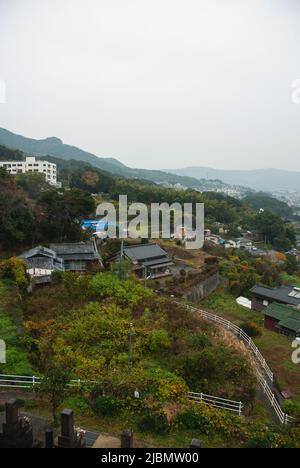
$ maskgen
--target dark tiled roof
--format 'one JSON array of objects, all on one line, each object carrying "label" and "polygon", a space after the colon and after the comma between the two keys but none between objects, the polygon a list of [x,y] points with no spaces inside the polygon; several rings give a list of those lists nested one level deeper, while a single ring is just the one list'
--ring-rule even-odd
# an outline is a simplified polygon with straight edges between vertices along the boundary
[{"label": "dark tiled roof", "polygon": [[85,261],[92,260],[100,260],[101,257],[97,251],[93,242],[83,242],[79,243],[73,243],[55,244],[51,244],[50,248],[56,252],[59,257],[66,261],[72,261],[81,260]]},{"label": "dark tiled roof", "polygon": [[163,257],[167,257],[167,253],[157,244],[142,244],[144,245],[140,245],[125,247],[124,249],[125,255],[131,259],[131,260],[136,261],[156,259]]},{"label": "dark tiled roof", "polygon": [[95,248],[93,242],[81,242],[77,243],[70,243],[52,244],[51,243],[50,248],[58,254],[75,254],[79,253],[82,254],[95,253]]},{"label": "dark tiled roof", "polygon": [[253,294],[261,297],[273,300],[279,302],[291,305],[296,305],[294,306],[300,305],[300,298],[290,297],[290,293],[294,290],[294,286],[286,286],[284,285],[280,287],[276,288],[269,288],[256,285],[250,290]]},{"label": "dark tiled roof", "polygon": [[28,259],[35,256],[39,255],[45,257],[52,258],[56,258],[57,256],[55,251],[51,249],[46,248],[42,246],[38,246],[34,248],[21,254],[20,257],[20,258],[24,259]]},{"label": "dark tiled roof", "polygon": [[290,307],[286,305],[280,304],[274,302],[266,308],[263,312],[265,316],[271,317],[277,320],[279,326],[293,331],[299,334],[300,330],[300,310]]}]

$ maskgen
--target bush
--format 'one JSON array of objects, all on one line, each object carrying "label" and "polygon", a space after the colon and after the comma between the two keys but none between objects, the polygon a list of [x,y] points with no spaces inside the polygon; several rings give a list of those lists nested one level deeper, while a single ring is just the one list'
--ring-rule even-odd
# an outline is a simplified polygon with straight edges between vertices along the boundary
[{"label": "bush", "polygon": [[138,429],[142,432],[148,433],[152,433],[165,434],[169,432],[170,428],[166,415],[163,413],[156,413],[146,412],[142,417],[138,419],[137,425]]},{"label": "bush", "polygon": [[201,333],[195,333],[189,336],[188,335],[187,341],[188,345],[195,349],[203,349],[212,345],[210,340],[205,334]]},{"label": "bush", "polygon": [[24,403],[24,408],[27,409],[31,409],[36,407],[37,405],[35,401],[33,400],[25,400]]},{"label": "bush", "polygon": [[200,425],[199,420],[199,416],[193,408],[189,408],[191,409],[186,409],[181,412],[177,414],[174,420],[174,425],[178,427],[179,429],[188,430],[198,430]]},{"label": "bush", "polygon": [[25,292],[29,285],[29,279],[27,275],[24,261],[22,259],[15,257],[11,257],[10,259],[0,262],[0,277],[12,280],[17,286],[21,292]]},{"label": "bush", "polygon": [[293,417],[298,418],[300,418],[300,402],[296,402],[291,400],[286,400],[283,405],[283,410],[288,414]]},{"label": "bush", "polygon": [[262,334],[261,328],[256,323],[252,322],[246,322],[242,324],[241,325],[240,327],[248,336],[253,338],[261,336]]},{"label": "bush", "polygon": [[169,336],[167,331],[163,329],[158,329],[160,330],[154,330],[149,333],[148,339],[148,343],[149,351],[152,353],[162,353],[171,347],[171,340]]},{"label": "bush", "polygon": [[120,410],[120,401],[117,399],[113,397],[107,396],[101,396],[96,399],[93,406],[94,411],[97,415],[106,416],[114,416],[118,414]]},{"label": "bush", "polygon": [[82,397],[78,395],[77,396],[71,397],[67,400],[67,404],[66,402],[67,407],[71,408],[78,413],[83,414],[87,414],[90,412],[90,408],[88,402]]}]

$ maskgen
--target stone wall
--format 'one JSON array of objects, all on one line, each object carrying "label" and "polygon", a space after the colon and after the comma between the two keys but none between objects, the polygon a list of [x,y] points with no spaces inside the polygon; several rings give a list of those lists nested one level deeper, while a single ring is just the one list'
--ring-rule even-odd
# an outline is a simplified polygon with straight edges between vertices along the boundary
[{"label": "stone wall", "polygon": [[206,297],[219,287],[221,283],[221,278],[219,272],[217,272],[212,275],[204,280],[199,282],[197,285],[195,285],[184,294],[184,297],[189,300],[193,302],[198,302]]}]

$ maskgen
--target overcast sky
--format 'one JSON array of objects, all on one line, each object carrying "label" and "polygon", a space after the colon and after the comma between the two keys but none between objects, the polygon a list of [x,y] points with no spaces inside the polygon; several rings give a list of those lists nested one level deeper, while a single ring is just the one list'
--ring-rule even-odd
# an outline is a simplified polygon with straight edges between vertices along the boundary
[{"label": "overcast sky", "polygon": [[7,104],[0,104],[0,126],[29,137],[40,139],[56,135],[66,143],[73,144],[103,157],[114,157],[133,167],[158,168],[172,168],[194,165],[233,169],[272,167],[300,170],[300,105],[292,102],[291,82],[300,77],[300,0],[0,0],[0,78],[6,82]]}]

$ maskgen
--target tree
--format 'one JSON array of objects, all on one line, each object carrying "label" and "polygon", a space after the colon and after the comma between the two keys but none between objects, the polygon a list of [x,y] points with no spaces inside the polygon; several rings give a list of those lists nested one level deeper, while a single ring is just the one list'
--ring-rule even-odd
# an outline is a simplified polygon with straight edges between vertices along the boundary
[{"label": "tree", "polygon": [[17,187],[14,180],[5,170],[1,169],[0,172],[0,243],[6,248],[10,248],[28,242],[32,236],[32,233],[34,229],[34,220],[33,207],[30,203],[30,201],[25,193]]},{"label": "tree", "polygon": [[71,379],[71,375],[67,368],[65,368],[57,364],[53,364],[47,369],[45,374],[38,389],[39,393],[48,397],[50,401],[54,426],[58,426],[58,416],[57,412],[59,407],[63,402],[67,396],[69,391],[68,385]]},{"label": "tree", "polygon": [[78,189],[72,189],[64,191],[49,191],[41,195],[39,202],[39,219],[41,230],[41,240],[46,239],[49,241],[56,241],[60,242],[67,241],[76,241],[81,240],[83,236],[83,232],[80,226],[79,219],[90,215],[95,209],[94,201],[88,193]]},{"label": "tree", "polygon": [[284,269],[290,275],[294,275],[299,268],[299,266],[296,257],[292,255],[288,255],[286,261]]}]

